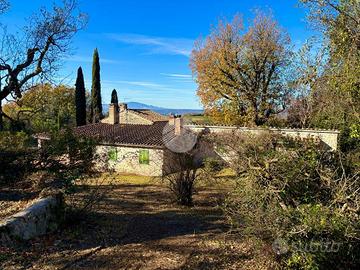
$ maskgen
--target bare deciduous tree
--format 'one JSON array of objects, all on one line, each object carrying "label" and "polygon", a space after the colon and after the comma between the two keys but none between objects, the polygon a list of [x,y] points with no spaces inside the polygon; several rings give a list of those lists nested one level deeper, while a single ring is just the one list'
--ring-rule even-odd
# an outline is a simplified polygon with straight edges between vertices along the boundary
[{"label": "bare deciduous tree", "polygon": [[199,162],[196,161],[194,150],[186,153],[173,153],[172,157],[172,161],[167,169],[172,172],[163,176],[163,180],[168,183],[171,191],[174,194],[176,201],[179,205],[192,206],[193,204],[193,200],[194,186],[197,179],[197,173],[200,166]]},{"label": "bare deciduous tree", "polygon": [[0,14],[4,13],[9,7],[9,2],[6,0],[0,0]]},{"label": "bare deciduous tree", "polygon": [[319,89],[324,87],[327,83],[327,77],[325,73],[326,65],[327,48],[321,44],[317,44],[317,40],[311,37],[295,54],[293,64],[294,68],[297,72],[294,76],[295,78],[293,83],[294,90],[295,90],[293,99],[291,100],[287,114],[288,121],[291,126],[302,128],[309,127],[313,114],[316,108],[319,97]]},{"label": "bare deciduous tree", "polygon": [[[0,80],[1,84],[0,93],[0,131],[3,127],[2,118],[4,114],[1,109],[1,101],[9,97],[14,99],[18,99],[22,97],[22,92],[26,91],[30,86],[41,79],[51,80],[51,78],[59,68],[59,64],[61,60],[69,51],[72,38],[77,32],[85,26],[87,20],[87,16],[77,10],[78,5],[76,0],[63,0],[62,6],[54,5],[50,11],[43,7],[36,13],[28,19],[28,26],[24,27],[23,33],[17,34],[9,34],[4,26],[2,29],[2,41],[0,45]],[[0,10],[5,10],[7,7],[7,1],[0,2]]]}]

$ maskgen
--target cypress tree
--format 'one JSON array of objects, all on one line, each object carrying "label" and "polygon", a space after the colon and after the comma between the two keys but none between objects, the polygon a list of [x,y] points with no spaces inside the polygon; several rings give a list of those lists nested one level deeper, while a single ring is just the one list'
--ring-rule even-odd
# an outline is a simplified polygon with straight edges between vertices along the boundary
[{"label": "cypress tree", "polygon": [[83,68],[79,67],[77,73],[77,77],[75,87],[76,85],[75,94],[76,115],[76,122],[77,126],[87,125],[86,124],[86,104],[85,87],[83,74],[82,69]]},{"label": "cypress tree", "polygon": [[91,114],[92,122],[95,123],[99,122],[102,118],[102,107],[101,94],[100,73],[100,69],[99,56],[97,48],[94,51],[93,57],[92,76],[92,87],[91,91],[92,103],[91,109],[92,107]]},{"label": "cypress tree", "polygon": [[114,88],[111,94],[111,103],[114,104],[118,104],[118,99],[117,92]]}]

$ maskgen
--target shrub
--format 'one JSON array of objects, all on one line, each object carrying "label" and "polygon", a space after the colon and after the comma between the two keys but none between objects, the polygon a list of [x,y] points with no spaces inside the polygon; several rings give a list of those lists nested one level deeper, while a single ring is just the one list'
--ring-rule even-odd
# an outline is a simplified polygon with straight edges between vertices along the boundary
[{"label": "shrub", "polygon": [[221,171],[224,167],[224,162],[221,160],[217,158],[213,158],[209,157],[211,158],[206,158],[203,162],[203,166],[205,171],[211,173],[216,173]]},{"label": "shrub", "polygon": [[57,179],[61,179],[62,185],[68,188],[71,188],[73,181],[78,178],[83,174],[91,171],[93,167],[93,162],[95,158],[95,149],[96,143],[93,139],[76,137],[70,129],[65,131],[57,132],[51,134],[50,138],[39,150],[39,158],[38,163],[39,167],[55,174]]},{"label": "shrub", "polygon": [[0,133],[0,150],[3,151],[19,151],[23,150],[31,144],[31,137],[27,134],[24,132],[15,132],[3,131],[1,132]]},{"label": "shrub", "polygon": [[37,172],[47,173],[49,178],[52,178],[58,185],[69,187],[74,179],[78,178],[81,174],[86,172],[91,169],[95,153],[95,141],[88,139],[75,137],[70,131],[62,131],[51,135],[51,139],[39,149],[35,148],[31,142],[33,139],[25,133],[21,132],[14,133],[6,132],[2,132],[0,138],[0,167],[2,168],[0,172],[0,182],[7,184],[14,184],[27,178],[25,177],[35,178],[30,175],[36,175]]},{"label": "shrub", "polygon": [[171,191],[174,194],[176,202],[180,205],[189,206],[193,206],[193,199],[194,185],[197,179],[197,172],[200,166],[200,164],[196,161],[194,153],[188,152],[190,153],[172,153],[173,157],[171,163],[167,169],[171,172],[163,177],[163,181],[167,182]]},{"label": "shrub", "polygon": [[235,139],[237,143],[228,141],[221,146],[226,149],[227,145],[236,145],[236,149],[231,150],[234,155],[236,169],[239,173],[236,190],[227,199],[224,205],[224,211],[235,229],[248,236],[259,238],[270,244],[281,242],[280,248],[275,246],[274,250],[278,257],[282,268],[297,269],[332,269],[337,268],[350,269],[360,267],[360,258],[356,255],[360,252],[359,237],[360,185],[358,172],[343,164],[339,153],[323,151],[316,143],[308,141],[297,141],[286,138],[275,138],[266,133],[260,136],[244,135]]},{"label": "shrub", "polygon": [[[69,223],[79,222],[80,219],[93,210],[102,202],[111,185],[108,181],[109,180],[99,176],[93,163],[100,158],[96,153],[96,146],[97,142],[93,139],[84,137],[79,137],[74,135],[71,130],[64,130],[62,131],[53,133],[50,140],[44,144],[39,153],[40,159],[39,158],[40,167],[51,173],[54,178],[53,185],[64,189],[66,196],[66,218]],[[107,188],[102,188],[106,182]]]},{"label": "shrub", "polygon": [[0,139],[0,184],[6,185],[6,187],[13,186],[29,189],[34,197],[41,193],[45,194],[55,189],[62,189],[66,195],[66,217],[69,223],[77,222],[88,212],[94,209],[102,200],[108,189],[101,188],[105,180],[101,177],[95,178],[95,181],[87,182],[89,174],[93,177],[97,172],[93,170],[93,161],[98,158],[95,152],[96,143],[93,139],[75,137],[71,130],[64,130],[50,134],[50,140],[43,143],[40,149],[29,146],[30,137],[24,133],[2,133]]},{"label": "shrub", "polygon": [[22,179],[25,175],[33,170],[33,164],[32,164],[35,155],[34,151],[31,147],[31,137],[27,134],[23,132],[4,132],[0,132],[0,184],[14,184],[17,180]]}]

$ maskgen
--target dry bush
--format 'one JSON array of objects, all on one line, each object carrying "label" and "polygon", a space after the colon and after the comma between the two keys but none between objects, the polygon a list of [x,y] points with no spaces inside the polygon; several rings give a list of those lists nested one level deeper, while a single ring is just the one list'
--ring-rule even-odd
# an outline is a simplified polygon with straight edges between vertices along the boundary
[{"label": "dry bush", "polygon": [[[21,187],[33,191],[37,194],[43,190],[52,189],[60,189],[64,191],[69,202],[68,209],[73,208],[78,214],[86,212],[91,210],[100,203],[106,191],[102,187],[103,183],[101,178],[94,178],[95,180],[90,183],[86,182],[89,177],[97,173],[94,169],[95,160],[100,163],[104,164],[108,162],[100,162],[99,157],[95,152],[96,142],[90,139],[77,137],[69,130],[51,134],[51,139],[45,143],[40,149],[36,149],[28,145],[29,136],[24,133],[15,133],[3,132],[0,138],[0,164],[2,169],[0,171],[0,179],[3,185],[9,186],[21,183]],[[10,145],[9,141],[17,142]],[[107,185],[111,185],[108,180]]]},{"label": "dry bush", "polygon": [[77,179],[74,183],[73,188],[66,194],[67,216],[68,221],[78,220],[91,213],[97,211],[103,202],[105,198],[108,194],[114,187],[113,183],[115,182],[115,175],[112,171],[107,174],[93,172],[91,175],[83,175]]},{"label": "dry bush", "polygon": [[[59,186],[64,189],[66,197],[68,220],[82,219],[86,214],[96,210],[103,201],[108,192],[112,189],[113,177],[113,171],[109,167],[108,156],[100,154],[96,152],[96,141],[92,139],[80,137],[76,137],[70,130],[58,134],[54,134],[49,142],[41,150],[41,163],[50,171],[55,172],[56,179],[61,179]],[[109,175],[103,178],[102,172],[107,171]]]},{"label": "dry bush", "polygon": [[[360,261],[357,255],[360,250],[359,241],[360,237],[359,230],[360,183],[359,172],[351,170],[351,166],[342,163],[340,153],[324,151],[320,146],[310,141],[296,141],[288,138],[274,137],[269,134],[264,134],[257,136],[245,134],[227,138],[223,144],[218,140],[219,147],[229,150],[231,145],[232,163],[238,173],[237,187],[227,199],[224,205],[224,211],[233,225],[234,230],[244,235],[256,238],[271,244],[280,239],[285,243],[286,250],[273,249],[279,257],[279,264],[282,268],[297,269],[331,269],[339,266],[345,269],[354,269],[360,265]],[[339,248],[335,251],[330,249],[335,245]]]},{"label": "dry bush", "polygon": [[166,169],[172,173],[164,175],[162,179],[168,184],[171,191],[174,194],[176,202],[180,205],[189,206],[193,206],[193,199],[194,187],[195,183],[198,178],[197,172],[200,167],[200,163],[196,159],[193,151],[185,153],[173,153],[172,156],[173,156],[172,161],[168,166],[170,167]]}]

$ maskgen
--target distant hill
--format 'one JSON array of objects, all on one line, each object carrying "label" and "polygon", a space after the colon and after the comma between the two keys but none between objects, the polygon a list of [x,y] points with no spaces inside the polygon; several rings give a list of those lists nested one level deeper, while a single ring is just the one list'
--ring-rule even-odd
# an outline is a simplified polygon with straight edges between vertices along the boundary
[{"label": "distant hill", "polygon": [[[146,109],[154,111],[164,115],[167,115],[171,113],[174,114],[182,115],[189,114],[202,114],[204,110],[188,109],[176,109],[164,108],[146,104],[137,102],[128,102],[127,104],[129,109]],[[103,104],[103,111],[104,113],[108,113],[109,108],[109,104]]]}]

